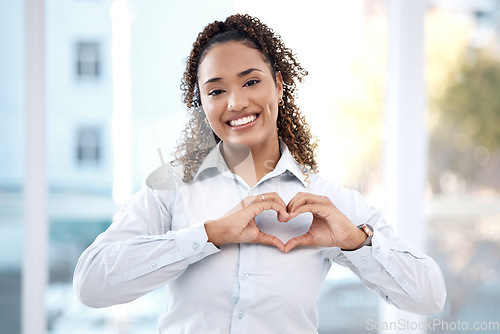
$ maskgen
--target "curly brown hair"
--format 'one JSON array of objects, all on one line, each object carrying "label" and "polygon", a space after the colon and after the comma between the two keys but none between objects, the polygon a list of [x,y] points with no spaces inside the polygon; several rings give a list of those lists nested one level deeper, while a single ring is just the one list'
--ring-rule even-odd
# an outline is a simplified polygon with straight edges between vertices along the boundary
[{"label": "curly brown hair", "polygon": [[182,79],[181,88],[183,92],[183,101],[188,107],[189,120],[182,133],[182,137],[175,150],[175,158],[172,162],[173,165],[182,165],[184,173],[184,182],[191,182],[196,171],[206,156],[220,140],[205,121],[205,117],[200,100],[198,82],[198,68],[207,52],[214,46],[221,43],[232,41],[240,42],[252,48],[259,50],[270,67],[275,81],[277,71],[281,73],[283,80],[283,106],[279,106],[279,111],[277,121],[278,135],[288,147],[295,160],[303,166],[303,171],[317,172],[317,164],[315,160],[316,140],[313,140],[309,127],[299,109],[295,104],[296,92],[296,81],[302,82],[304,77],[309,73],[297,62],[291,49],[286,48],[280,36],[258,19],[247,15],[235,14],[227,18],[224,22],[216,21],[206,26],[194,43],[190,55],[187,59],[186,70]]}]

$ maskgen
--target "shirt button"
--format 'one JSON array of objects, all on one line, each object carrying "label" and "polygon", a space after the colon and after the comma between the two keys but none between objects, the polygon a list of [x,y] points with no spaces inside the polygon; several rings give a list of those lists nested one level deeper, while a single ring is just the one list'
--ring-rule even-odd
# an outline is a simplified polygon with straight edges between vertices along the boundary
[{"label": "shirt button", "polygon": [[362,260],[360,261],[366,262],[367,261],[367,257],[366,256],[362,256],[360,259]]},{"label": "shirt button", "polygon": [[380,252],[380,248],[378,247],[376,247],[374,251],[374,255],[377,256]]},{"label": "shirt button", "polygon": [[154,269],[157,267],[157,264],[155,263],[151,263],[150,266],[153,270]]},{"label": "shirt button", "polygon": [[405,280],[403,276],[400,276],[398,279],[399,283],[403,283]]},{"label": "shirt button", "polygon": [[194,243],[193,248],[195,251],[199,251],[201,247],[200,246],[198,243]]},{"label": "shirt button", "polygon": [[203,252],[198,254],[198,258],[201,259],[204,257],[204,253]]},{"label": "shirt button", "polygon": [[241,319],[243,318],[244,314],[242,311],[239,311],[238,314],[238,318]]},{"label": "shirt button", "polygon": [[244,272],[241,276],[242,279],[247,279],[249,275],[249,273],[248,272]]}]

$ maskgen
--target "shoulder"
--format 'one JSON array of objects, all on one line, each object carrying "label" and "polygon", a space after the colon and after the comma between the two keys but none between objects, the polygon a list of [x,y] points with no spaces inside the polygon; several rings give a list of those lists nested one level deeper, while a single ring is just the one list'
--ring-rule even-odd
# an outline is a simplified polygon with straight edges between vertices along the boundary
[{"label": "shoulder", "polygon": [[149,212],[151,214],[157,210],[171,213],[179,191],[184,183],[182,180],[182,166],[173,166],[169,164],[164,164],[149,174],[143,183],[142,188],[133,195],[123,204],[123,208],[138,213],[145,214],[145,212]]},{"label": "shoulder", "polygon": [[183,166],[179,165],[177,166],[173,166],[170,164],[164,164],[149,174],[145,181],[145,187],[150,189],[154,191],[176,190],[180,185],[184,183],[182,180],[183,178]]},{"label": "shoulder", "polygon": [[342,185],[336,182],[322,178],[322,177],[316,174],[311,174],[310,177],[311,183],[316,185],[310,190],[315,194],[328,197],[333,204],[357,225],[370,220],[370,217],[377,217],[380,215],[380,211],[376,208],[371,206],[365,199],[362,194],[355,190]]}]

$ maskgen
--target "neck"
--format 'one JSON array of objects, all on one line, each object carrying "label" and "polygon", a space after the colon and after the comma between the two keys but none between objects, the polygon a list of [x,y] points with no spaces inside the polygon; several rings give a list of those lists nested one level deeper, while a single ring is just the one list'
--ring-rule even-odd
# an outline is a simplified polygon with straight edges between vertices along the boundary
[{"label": "neck", "polygon": [[239,176],[251,187],[255,186],[261,178],[274,169],[280,157],[279,142],[277,137],[276,140],[267,145],[262,145],[258,147],[251,147],[234,144],[223,144],[223,153],[226,163],[231,171],[235,174]]}]

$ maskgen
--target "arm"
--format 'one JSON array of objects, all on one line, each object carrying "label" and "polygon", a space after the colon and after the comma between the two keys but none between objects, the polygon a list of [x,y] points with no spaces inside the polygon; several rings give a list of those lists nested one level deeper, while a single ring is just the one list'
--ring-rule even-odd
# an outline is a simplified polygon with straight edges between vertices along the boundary
[{"label": "arm", "polygon": [[146,187],[127,202],[113,219],[113,223],[105,232],[98,236],[92,245],[83,252],[76,267],[73,282],[75,293],[82,303],[92,307],[104,307],[131,301],[179,277],[187,268],[191,264],[219,251],[213,244],[207,242],[207,237],[203,224],[175,231],[171,231],[171,217],[166,207],[161,203],[153,189]]},{"label": "arm", "polygon": [[446,295],[446,289],[440,268],[433,259],[409,245],[405,240],[398,236],[392,228],[384,221],[379,212],[375,211],[367,222],[375,227],[371,246],[367,246],[358,250],[338,252],[333,260],[351,269],[355,274],[359,276],[364,285],[373,290],[388,302],[403,310],[419,314],[431,314],[440,312],[444,306]]},{"label": "arm", "polygon": [[[338,187],[325,191],[329,196],[320,196],[308,193],[299,193],[289,202],[290,219],[304,212],[312,212],[313,220],[310,230],[304,235],[291,239],[285,246],[285,251],[289,251],[298,246],[325,246],[325,256],[349,268],[359,276],[364,285],[378,293],[388,302],[406,311],[421,314],[437,313],[443,308],[446,295],[446,291],[443,278],[440,270],[436,263],[428,256],[411,247],[405,240],[398,236],[392,228],[385,221],[379,211],[369,207],[357,192]],[[366,237],[357,226],[363,224],[368,224],[374,227],[374,233],[371,246],[367,246],[357,249]]]}]

